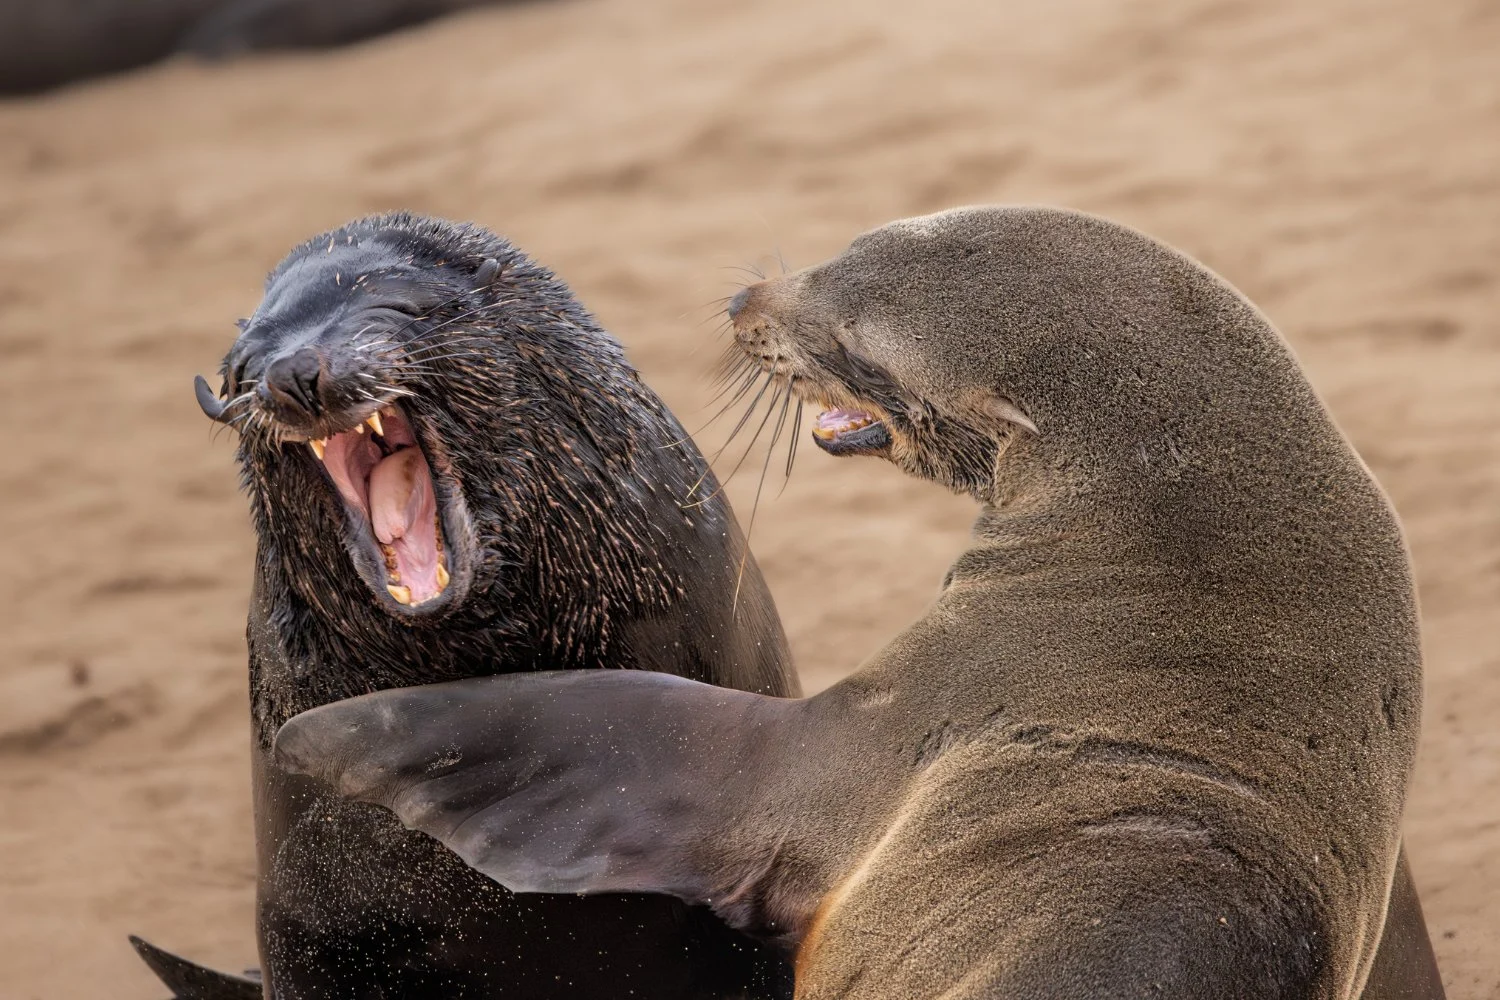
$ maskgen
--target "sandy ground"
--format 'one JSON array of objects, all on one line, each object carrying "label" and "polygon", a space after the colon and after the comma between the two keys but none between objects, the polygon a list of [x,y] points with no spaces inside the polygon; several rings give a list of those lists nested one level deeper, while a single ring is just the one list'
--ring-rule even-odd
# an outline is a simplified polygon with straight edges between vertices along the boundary
[{"label": "sandy ground", "polygon": [[[817,260],[886,219],[974,201],[1049,201],[1105,212],[1197,254],[1254,298],[1279,325],[1404,516],[1420,578],[1428,649],[1427,730],[1408,815],[1409,848],[1453,999],[1500,998],[1500,661],[1494,622],[1500,583],[1500,11],[1491,0],[1035,0],[810,6],[798,0],[577,0],[470,15],[333,55],[265,59],[218,70],[177,64],[42,99],[0,105],[0,417],[9,431],[0,475],[9,570],[0,586],[0,996],[147,999],[159,994],[124,942],[127,931],[233,969],[254,958],[243,624],[252,546],[226,440],[214,441],[189,392],[192,374],[212,371],[271,265],[300,238],[361,213],[400,206],[483,222],[507,234],[566,276],[691,427],[702,421],[714,299],[735,290],[735,264]],[[965,536],[970,506],[870,462],[833,460],[808,450],[783,497],[763,506],[754,539],[811,689],[837,679],[922,608]],[[740,476],[731,487],[744,519],[755,477]]]}]

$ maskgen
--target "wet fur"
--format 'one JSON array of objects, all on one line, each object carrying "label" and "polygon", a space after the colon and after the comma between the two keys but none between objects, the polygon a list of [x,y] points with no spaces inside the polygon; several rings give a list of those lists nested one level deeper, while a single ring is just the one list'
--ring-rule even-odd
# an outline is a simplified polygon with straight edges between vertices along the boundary
[{"label": "wet fur", "polygon": [[[728,601],[710,611],[698,606],[723,596],[704,582],[737,572],[737,532],[725,501],[684,509],[691,486],[705,477],[709,493],[718,486],[681,426],[562,283],[505,242],[480,229],[397,215],[363,222],[315,238],[293,252],[267,282],[295,307],[338,316],[349,329],[361,330],[360,297],[380,330],[362,337],[367,369],[403,394],[396,398],[413,420],[443,443],[446,453],[433,463],[457,470],[478,562],[471,598],[456,610],[414,623],[396,619],[373,603],[366,583],[350,573],[343,551],[343,506],[304,447],[284,444],[253,419],[244,423],[239,456],[260,548],[258,556],[273,631],[296,668],[283,674],[252,673],[255,719],[262,746],[286,718],[315,705],[382,688],[522,669],[658,665],[657,633],[705,627],[685,622],[685,612],[722,616],[721,644],[687,643],[692,658],[671,663],[673,673],[770,693],[786,690],[785,651],[763,584],[757,583],[732,625]],[[260,376],[254,367],[233,379],[239,353],[301,320],[291,313],[253,318],[226,365],[230,396]],[[348,288],[327,280],[339,271],[319,259],[349,248],[351,239],[388,260],[343,276]],[[392,297],[416,297],[420,320],[386,319],[382,306]],[[484,288],[469,288],[473,274],[488,261],[498,262],[498,276]]]},{"label": "wet fur", "polygon": [[[783,991],[782,963],[707,915],[666,898],[518,899],[469,870],[433,841],[369,807],[344,803],[267,759],[271,735],[293,714],[338,699],[392,687],[514,671],[603,667],[668,670],[705,681],[776,695],[797,690],[775,608],[723,498],[684,510],[690,485],[713,476],[682,428],[562,282],[508,243],[478,227],[400,214],[363,219],[297,247],[270,276],[264,300],[224,362],[224,420],[240,432],[239,459],[259,545],[249,627],[262,963],[276,996],[553,996],[564,982],[570,996],[616,996],[624,983],[655,997],[774,997]],[[373,397],[395,399],[424,436],[439,495],[467,513],[465,538],[449,538],[455,599],[429,615],[401,615],[379,603],[350,561],[343,504],[304,442],[254,404],[256,388],[279,350],[316,342],[329,372],[364,371]]]},{"label": "wet fur", "polygon": [[[1112,222],[1054,209],[972,208],[894,223],[864,235],[830,262],[751,287],[734,319],[744,352],[811,400],[877,411],[892,432],[887,459],[982,504],[970,549],[957,559],[932,607],[846,681],[803,701],[724,693],[668,677],[603,675],[483,679],[364,697],[294,718],[276,738],[282,760],[439,837],[477,869],[518,890],[554,892],[664,890],[713,907],[734,925],[796,950],[799,998],[1078,998],[1163,995],[1188,1000],[1437,1000],[1444,994],[1400,846],[1400,816],[1419,734],[1421,683],[1419,620],[1406,548],[1394,512],[1307,382],[1281,337],[1245,299],[1191,259]],[[500,753],[480,720],[513,721]]]}]

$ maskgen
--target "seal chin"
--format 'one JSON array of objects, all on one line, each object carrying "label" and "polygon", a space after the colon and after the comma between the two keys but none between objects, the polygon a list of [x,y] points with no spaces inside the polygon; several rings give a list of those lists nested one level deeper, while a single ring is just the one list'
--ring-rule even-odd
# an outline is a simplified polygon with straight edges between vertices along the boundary
[{"label": "seal chin", "polygon": [[812,430],[814,441],[823,450],[833,455],[883,454],[889,450],[892,440],[885,423],[873,414],[862,410],[835,408],[820,413]]},{"label": "seal chin", "polygon": [[307,446],[343,500],[347,515],[348,543],[354,562],[381,603],[394,611],[426,614],[451,601],[450,585],[455,571],[453,547],[447,543],[457,526],[443,523],[462,514],[457,508],[457,491],[434,475],[428,454],[434,443],[421,440],[410,418],[395,404],[385,404],[351,428],[325,438],[308,440]]}]

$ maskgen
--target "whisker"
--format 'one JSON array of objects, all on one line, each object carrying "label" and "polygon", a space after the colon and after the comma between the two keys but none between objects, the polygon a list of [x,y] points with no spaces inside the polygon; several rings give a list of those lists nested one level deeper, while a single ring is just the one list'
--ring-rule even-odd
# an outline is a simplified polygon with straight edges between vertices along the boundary
[{"label": "whisker", "polygon": [[[745,450],[729,474],[722,479],[718,488],[714,493],[695,504],[707,503],[723,492],[729,482],[737,473],[751,453],[760,436],[769,422],[772,415],[776,413],[778,401],[783,397],[783,386],[778,384],[777,391],[772,397],[766,412]],[[751,410],[746,413],[747,418],[754,410],[754,403]],[[783,405],[782,423],[786,419]],[[774,434],[772,443],[774,446]],[[730,443],[726,441],[726,447]]]},{"label": "whisker", "polygon": [[388,346],[414,353],[424,350],[438,349],[450,346],[486,343],[490,339],[488,335],[480,333],[451,334],[431,343],[422,343],[427,336],[446,329],[446,325],[436,325],[430,330],[424,332],[421,336],[404,341],[390,341]]},{"label": "whisker", "polygon": [[[420,345],[422,341],[433,336],[455,323],[514,303],[518,299],[512,298],[498,300],[483,304],[450,317],[437,323],[403,343],[397,343],[396,339],[412,327],[415,323],[430,319],[432,315],[470,293],[466,292],[451,298],[426,311],[423,315],[414,317],[405,324],[390,333],[389,338],[393,346],[399,346],[409,351],[415,345]],[[445,338],[441,343],[432,346],[450,346],[455,341]],[[477,335],[470,335],[468,339],[477,340],[483,339]]]},{"label": "whisker", "polygon": [[750,369],[744,375],[739,382],[732,385],[727,385],[712,399],[708,405],[714,405],[720,398],[728,397],[723,404],[705,423],[702,430],[716,422],[726,412],[743,398],[754,385],[760,374],[757,369]]},{"label": "whisker", "polygon": [[722,312],[733,295],[726,295],[700,304],[689,309],[679,315],[677,319],[684,319],[701,310],[708,310],[707,314],[697,321],[697,325],[707,322]]},{"label": "whisker", "polygon": [[760,368],[748,357],[736,350],[730,349],[711,370],[710,385],[722,391],[723,386],[733,384],[747,372],[755,372]]},{"label": "whisker", "polygon": [[737,271],[751,276],[758,280],[765,280],[766,276],[762,270],[757,266],[748,264],[723,265],[719,270]]},{"label": "whisker", "polygon": [[724,442],[719,450],[711,461],[716,460],[732,442],[754,413],[766,391],[775,382],[775,372],[768,372],[762,386]]},{"label": "whisker", "polygon": [[394,363],[402,365],[409,364],[428,364],[441,361],[478,358],[485,359],[491,358],[491,355],[483,351],[455,349],[444,354],[428,353],[417,357],[392,359]]},{"label": "whisker", "polygon": [[[425,352],[461,347],[482,347],[489,343],[490,339],[486,334],[476,334],[450,333],[446,336],[425,344],[419,340],[399,341],[391,341],[387,346],[389,350],[398,350],[408,355],[419,355]],[[435,326],[433,330],[437,333],[439,328]]]},{"label": "whisker", "polygon": [[758,375],[760,370],[758,366],[746,359],[741,362],[731,366],[727,366],[711,380],[710,384],[716,391],[704,407],[712,406],[722,395],[741,383]]},{"label": "whisker", "polygon": [[760,372],[752,367],[746,372],[737,386],[724,386],[705,406],[711,406],[726,393],[734,390],[733,396],[711,417],[700,426],[696,431],[686,432],[684,437],[661,446],[660,448],[677,447],[699,434],[711,426],[726,412],[747,393],[754,384]]},{"label": "whisker", "polygon": [[[760,388],[735,427],[712,457],[707,460],[703,474],[688,489],[685,499],[692,497],[712,471],[712,463],[722,456],[740,430],[753,414],[763,396],[774,380],[774,373],[766,373],[766,378],[761,384]],[[758,377],[758,372],[754,375]]]},{"label": "whisker", "polygon": [[[732,608],[737,608],[737,601],[743,579],[744,569],[750,554],[750,543],[766,478],[777,441],[783,430],[786,422],[788,406],[792,397],[792,380],[788,379],[784,392],[778,420],[768,444],[762,470],[752,505],[752,512],[747,526],[744,547],[737,573]],[[771,410],[775,409],[774,399]]]},{"label": "whisker", "polygon": [[787,459],[782,486],[778,494],[779,499],[789,483],[797,451],[797,445],[801,438],[800,430],[803,407],[803,402],[799,397],[792,421],[792,431],[789,442]]},{"label": "whisker", "polygon": [[396,329],[392,335],[399,335],[403,333],[413,325],[428,318],[434,313],[446,308],[469,295],[474,293],[474,289],[465,289],[442,301],[424,311],[422,315],[413,317],[406,323]]}]

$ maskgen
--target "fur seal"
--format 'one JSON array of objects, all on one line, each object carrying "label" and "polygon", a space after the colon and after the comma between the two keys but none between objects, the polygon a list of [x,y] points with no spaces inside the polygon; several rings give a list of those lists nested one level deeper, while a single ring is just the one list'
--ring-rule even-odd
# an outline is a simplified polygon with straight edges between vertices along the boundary
[{"label": "fur seal", "polygon": [[[273,733],[291,716],[321,704],[384,688],[538,668],[666,669],[702,681],[778,696],[798,690],[774,604],[703,458],[669,411],[560,280],[507,242],[478,227],[394,213],[360,220],[302,243],[269,275],[263,300],[226,357],[219,396],[198,380],[199,405],[239,433],[238,458],[259,544],[248,632],[258,856],[258,932],[267,997],[779,997],[791,988],[784,958],[726,926],[708,911],[664,896],[516,897],[378,808],[343,801],[305,777],[290,775],[268,757]],[[686,505],[694,483],[711,499]],[[246,985],[220,976],[224,996]],[[153,964],[181,970],[154,951]]]},{"label": "fur seal", "polygon": [[384,34],[461,10],[500,0],[103,0],[0,0],[0,93],[25,93],[146,65],[182,52],[206,58],[222,58],[256,51],[333,47]]},{"label": "fur seal", "polygon": [[798,998],[1096,998],[1430,1000],[1444,995],[1400,845],[1400,814],[1419,733],[1421,682],[1419,622],[1406,549],[1394,510],[1319,401],[1282,338],[1248,301],[1196,262],[1122,225],[1060,209],[983,207],[896,222],[861,236],[831,262],[748,287],[729,305],[739,347],[803,399],[827,406],[813,433],[826,452],[875,455],[980,502],[971,548],[955,561],[932,607],[848,679],[805,701],[717,690],[676,677],[598,673],[481,679],[357,698],[294,717],[276,737],[278,759],[439,838],[472,866],[520,892],[664,891],[712,907],[733,925],[796,951]]}]

